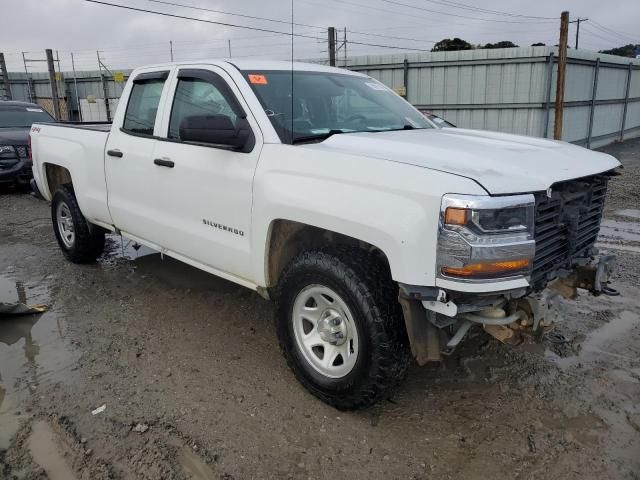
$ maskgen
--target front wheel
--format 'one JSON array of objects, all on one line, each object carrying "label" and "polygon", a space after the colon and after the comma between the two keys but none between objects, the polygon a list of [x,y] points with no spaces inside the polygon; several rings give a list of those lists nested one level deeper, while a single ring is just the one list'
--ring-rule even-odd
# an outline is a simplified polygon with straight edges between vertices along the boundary
[{"label": "front wheel", "polygon": [[90,224],[81,213],[79,206],[72,187],[68,185],[64,185],[54,193],[51,205],[51,212],[54,232],[60,248],[67,259],[75,263],[89,263],[94,261],[104,252],[105,237],[104,230],[97,226]]},{"label": "front wheel", "polygon": [[397,297],[397,288],[391,279],[390,274],[380,259],[359,249],[346,247],[328,251],[306,252],[294,259],[284,271],[278,286],[276,316],[279,341],[288,364],[299,381],[313,394],[329,404],[341,410],[350,410],[367,407],[385,397],[403,379],[409,364],[409,349],[401,310]]}]

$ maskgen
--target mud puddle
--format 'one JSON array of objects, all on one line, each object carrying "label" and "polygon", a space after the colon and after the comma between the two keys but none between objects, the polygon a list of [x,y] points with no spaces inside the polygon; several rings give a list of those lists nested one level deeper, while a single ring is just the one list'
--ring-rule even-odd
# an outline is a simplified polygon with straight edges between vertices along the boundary
[{"label": "mud puddle", "polygon": [[601,224],[600,234],[600,238],[618,240],[629,242],[640,242],[640,223],[636,222],[626,222],[609,219],[604,219]]},{"label": "mud puddle", "polygon": [[158,252],[150,248],[127,239],[116,234],[109,234],[106,238],[106,253],[103,260],[108,263],[112,262],[118,259],[133,260],[149,255],[158,254]]},{"label": "mud puddle", "polygon": [[33,424],[30,436],[28,442],[29,451],[33,459],[46,473],[49,480],[75,480],[76,477],[60,452],[58,446],[59,441],[51,427],[46,421],[40,420]]},{"label": "mud puddle", "polygon": [[630,335],[636,329],[640,326],[640,317],[637,313],[627,310],[621,312],[619,316],[613,319],[590,333],[580,347],[580,351],[578,355],[563,358],[554,356],[553,359],[557,365],[564,368],[581,363],[590,362],[603,356],[607,357],[607,360],[632,362],[636,361],[636,357],[627,355],[627,352],[621,351],[616,347],[620,339]]},{"label": "mud puddle", "polygon": [[615,211],[616,215],[633,218],[639,220],[640,220],[640,210],[632,209],[621,209],[623,210]]},{"label": "mud puddle", "polygon": [[[19,409],[20,401],[31,395],[37,395],[41,383],[47,381],[60,381],[76,359],[67,342],[63,339],[64,321],[53,310],[41,314],[0,316],[0,449],[8,448],[10,440],[18,429],[22,420],[28,416]],[[10,303],[19,302],[30,304],[46,304],[51,303],[47,287],[22,282],[5,275],[0,275],[0,302]]]}]

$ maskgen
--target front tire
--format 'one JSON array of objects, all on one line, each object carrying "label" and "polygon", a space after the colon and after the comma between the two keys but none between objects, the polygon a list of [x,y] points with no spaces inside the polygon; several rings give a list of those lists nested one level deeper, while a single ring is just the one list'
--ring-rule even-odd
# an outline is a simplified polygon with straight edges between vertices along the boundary
[{"label": "front tire", "polygon": [[406,374],[410,357],[406,332],[398,299],[398,292],[389,272],[380,259],[358,248],[339,247],[331,251],[316,251],[304,252],[293,260],[282,273],[277,292],[276,319],[280,345],[289,366],[306,389],[325,402],[341,410],[353,410],[369,406],[389,395],[392,389],[400,383]]},{"label": "front tire", "polygon": [[88,222],[81,212],[72,187],[68,185],[64,185],[54,193],[51,205],[51,212],[54,232],[59,245],[66,258],[72,262],[81,264],[93,262],[104,252],[105,236],[103,229]]}]

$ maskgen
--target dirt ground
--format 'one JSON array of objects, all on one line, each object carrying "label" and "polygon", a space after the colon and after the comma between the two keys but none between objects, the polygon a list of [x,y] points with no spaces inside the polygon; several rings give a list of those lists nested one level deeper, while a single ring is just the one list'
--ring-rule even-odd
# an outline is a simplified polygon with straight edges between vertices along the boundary
[{"label": "dirt ground", "polygon": [[478,330],[443,364],[411,369],[406,383],[392,397],[367,411],[341,413],[311,397],[294,379],[277,348],[270,304],[250,291],[144,249],[136,250],[116,237],[109,239],[109,251],[96,265],[80,266],[65,262],[53,237],[47,204],[23,193],[5,189],[0,195],[0,301],[23,299],[32,304],[48,304],[51,310],[41,315],[0,319],[0,479],[246,479],[250,478],[449,479],[506,478],[547,479],[640,479],[640,140],[606,148],[624,163],[624,174],[612,181],[599,246],[618,255],[619,265],[614,284],[622,296],[593,298],[585,294],[563,304],[563,319],[555,330],[564,337],[550,337],[539,344],[505,347]]}]

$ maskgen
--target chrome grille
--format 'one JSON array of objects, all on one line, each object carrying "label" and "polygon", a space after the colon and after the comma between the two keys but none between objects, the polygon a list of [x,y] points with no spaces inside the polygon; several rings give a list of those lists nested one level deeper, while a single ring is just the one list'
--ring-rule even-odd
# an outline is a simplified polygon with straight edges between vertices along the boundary
[{"label": "chrome grille", "polygon": [[536,249],[531,280],[531,285],[537,290],[544,288],[547,282],[556,277],[559,269],[570,267],[575,259],[588,256],[596,240],[599,230],[607,189],[608,175],[596,175],[589,177],[558,183],[553,186],[551,197],[541,192],[535,194],[536,203],[535,232]]}]

